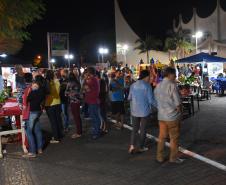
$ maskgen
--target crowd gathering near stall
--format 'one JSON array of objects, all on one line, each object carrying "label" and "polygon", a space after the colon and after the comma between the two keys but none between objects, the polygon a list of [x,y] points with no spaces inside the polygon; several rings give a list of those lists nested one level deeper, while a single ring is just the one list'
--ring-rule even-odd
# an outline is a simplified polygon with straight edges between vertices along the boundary
[{"label": "crowd gathering near stall", "polygon": [[[43,153],[44,140],[40,122],[40,116],[46,111],[51,127],[52,138],[50,144],[59,144],[65,135],[70,133],[70,120],[73,120],[76,128],[74,132],[70,137],[76,140],[83,137],[83,125],[86,120],[90,120],[92,129],[92,139],[95,140],[105,136],[110,131],[113,124],[108,119],[109,113],[115,121],[114,127],[122,131],[124,124],[129,124],[125,116],[126,110],[125,103],[129,101],[131,118],[133,127],[128,152],[129,154],[140,153],[149,150],[145,145],[146,133],[146,127],[150,120],[150,115],[158,112],[159,128],[159,140],[157,150],[157,162],[164,162],[164,146],[165,140],[169,135],[170,141],[170,154],[169,161],[173,163],[180,163],[183,161],[177,156],[178,150],[179,131],[182,112],[181,98],[177,86],[177,77],[178,69],[175,67],[166,67],[160,70],[153,67],[152,65],[140,71],[137,79],[134,80],[133,71],[126,67],[122,69],[114,67],[110,70],[106,69],[99,71],[92,67],[88,67],[82,72],[78,68],[49,70],[51,69],[39,69],[31,73],[24,73],[22,66],[18,65],[15,67],[16,73],[16,78],[17,100],[22,110],[22,118],[25,124],[26,135],[28,142],[28,150],[30,151],[22,156],[26,158],[33,158]],[[139,145],[136,147],[136,139],[139,134]],[[69,114],[73,118],[69,120]]]}]

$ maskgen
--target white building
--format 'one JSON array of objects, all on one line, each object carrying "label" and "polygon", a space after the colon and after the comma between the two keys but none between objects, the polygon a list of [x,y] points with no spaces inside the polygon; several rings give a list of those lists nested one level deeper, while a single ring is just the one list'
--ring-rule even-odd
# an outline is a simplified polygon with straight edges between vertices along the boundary
[{"label": "white building", "polygon": [[198,45],[198,52],[205,52],[209,53],[216,52],[218,56],[225,57],[226,57],[226,12],[221,8],[220,4],[220,0],[217,0],[217,5],[215,10],[212,14],[205,18],[201,18],[197,13],[196,9],[194,7],[193,11],[193,15],[192,17],[188,23],[184,23],[182,17],[182,15],[179,15],[179,22],[177,26],[174,19],[173,28],[176,33],[180,28],[181,28],[185,30],[190,30],[191,34],[195,34],[197,31],[201,31],[204,35],[202,39],[199,40]]},{"label": "white building", "polygon": [[[139,63],[140,59],[142,59],[144,63],[147,63],[147,58],[145,53],[143,54],[139,54],[139,51],[133,49],[136,47],[135,41],[140,38],[139,37],[131,28],[126,21],[122,14],[117,0],[115,0],[115,19],[116,37],[116,41],[117,47],[116,45],[117,55],[117,61],[120,62],[122,61],[125,64],[131,65],[135,65]],[[151,50],[149,56],[155,60],[159,60],[162,64],[163,63],[169,64],[169,60],[168,53],[159,51],[155,51]]]}]

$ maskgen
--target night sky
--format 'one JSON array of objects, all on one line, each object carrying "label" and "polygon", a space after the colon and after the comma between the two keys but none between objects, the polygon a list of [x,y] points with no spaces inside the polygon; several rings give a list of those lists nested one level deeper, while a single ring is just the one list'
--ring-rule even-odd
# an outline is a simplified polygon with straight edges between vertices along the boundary
[{"label": "night sky", "polygon": [[[77,0],[79,1],[65,0],[61,1],[55,0],[45,0],[47,10],[41,21],[36,21],[33,25],[28,28],[28,30],[32,35],[31,41],[26,41],[23,48],[18,55],[19,58],[29,60],[33,60],[34,56],[38,54],[47,55],[47,49],[46,32],[66,32],[70,33],[70,51],[78,55],[81,53],[81,42],[87,45],[94,39],[95,44],[90,44],[86,52],[90,56],[89,61],[94,57],[98,47],[102,45],[109,47],[111,51],[114,51],[115,40],[114,39],[115,34],[114,17],[114,0]],[[164,39],[167,30],[172,28],[172,24],[173,18],[178,17],[178,13],[182,13],[184,21],[189,21],[192,15],[192,7],[197,7],[198,16],[205,17],[211,14],[215,10],[217,0],[190,0],[185,1],[179,0],[172,0],[168,1],[162,0],[155,1],[145,0],[134,1],[130,0],[119,0],[120,7],[126,19],[132,27],[135,32],[141,37],[143,37],[147,34],[151,34],[163,39]],[[222,0],[221,4],[226,11],[226,0]]]}]

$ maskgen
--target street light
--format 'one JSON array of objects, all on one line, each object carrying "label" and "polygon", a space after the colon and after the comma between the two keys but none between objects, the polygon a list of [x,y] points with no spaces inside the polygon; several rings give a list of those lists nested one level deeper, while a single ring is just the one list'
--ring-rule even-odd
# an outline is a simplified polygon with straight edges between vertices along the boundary
[{"label": "street light", "polygon": [[128,44],[117,44],[117,51],[119,51],[124,57],[124,61],[126,65],[127,61],[127,57],[125,56],[127,56],[127,52],[129,49],[129,48]]},{"label": "street light", "polygon": [[63,57],[68,60],[68,63],[70,69],[70,60],[74,59],[74,55],[72,54],[67,54]]},{"label": "street light", "polygon": [[109,52],[110,51],[106,48],[99,48],[99,54],[101,54],[102,58],[102,64],[104,61],[104,55],[107,55]]},{"label": "street light", "polygon": [[198,43],[198,39],[202,37],[203,37],[203,32],[199,31],[197,32],[193,35],[191,36],[196,39],[196,53],[197,55]]},{"label": "street light", "polygon": [[4,53],[0,55],[0,57],[5,58],[8,56]]},{"label": "street light", "polygon": [[51,63],[55,63],[57,61],[55,59],[51,59],[50,61]]}]

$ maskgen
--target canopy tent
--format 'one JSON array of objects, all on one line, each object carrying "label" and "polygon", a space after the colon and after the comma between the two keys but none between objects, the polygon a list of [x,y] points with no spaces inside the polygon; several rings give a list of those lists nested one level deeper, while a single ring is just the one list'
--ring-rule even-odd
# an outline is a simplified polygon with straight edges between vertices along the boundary
[{"label": "canopy tent", "polygon": [[219,57],[210,55],[207,53],[201,52],[201,53],[188,57],[180,59],[175,61],[177,63],[199,63],[204,62],[208,63],[221,62],[226,63],[226,58]]}]

